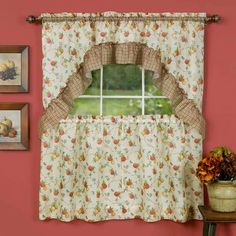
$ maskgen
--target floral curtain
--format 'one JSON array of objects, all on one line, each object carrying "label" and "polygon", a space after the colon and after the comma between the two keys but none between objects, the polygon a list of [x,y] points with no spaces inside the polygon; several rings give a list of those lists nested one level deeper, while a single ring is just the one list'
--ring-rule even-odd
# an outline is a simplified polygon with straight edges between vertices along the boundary
[{"label": "floral curtain", "polygon": [[[202,187],[195,175],[196,163],[201,159],[203,134],[201,125],[188,129],[191,122],[181,118],[187,106],[188,115],[195,114],[202,125],[201,109],[203,86],[203,52],[204,22],[180,21],[145,20],[146,16],[160,16],[156,13],[122,13],[106,12],[97,14],[68,13],[56,14],[43,14],[44,19],[48,19],[43,22],[43,100],[45,111],[42,120],[43,124],[50,123],[55,119],[50,119],[54,107],[63,111],[63,117],[58,116],[54,126],[43,126],[41,138],[42,144],[41,152],[40,195],[40,219],[53,218],[65,221],[70,221],[75,218],[91,221],[114,219],[140,218],[146,221],[154,221],[162,219],[167,219],[182,222],[192,219],[201,219],[197,207],[203,200]],[[79,91],[74,92],[71,81],[75,81],[84,92],[88,83],[82,83],[80,78],[87,78],[83,70],[77,70],[85,65],[86,53],[95,46],[111,42],[119,45],[132,42],[139,43],[159,53],[160,60],[177,86],[173,91],[181,91],[178,102],[184,98],[184,102],[172,116],[163,115],[129,117],[131,116],[68,117],[64,103],[71,106],[68,94],[81,95]],[[166,13],[161,16],[193,16],[204,17],[203,13]],[[61,20],[57,21],[49,20],[53,17],[64,18],[68,16],[78,16],[82,19],[74,21]],[[120,20],[106,20],[107,16],[116,17]],[[128,18],[136,16],[144,19],[137,21]],[[97,16],[105,18],[102,20],[91,20]],[[88,20],[82,18],[87,16]]]}]

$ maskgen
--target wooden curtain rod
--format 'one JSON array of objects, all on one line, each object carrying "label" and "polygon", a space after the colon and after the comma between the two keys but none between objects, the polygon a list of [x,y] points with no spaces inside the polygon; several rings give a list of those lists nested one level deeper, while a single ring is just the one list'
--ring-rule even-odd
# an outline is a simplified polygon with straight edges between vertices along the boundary
[{"label": "wooden curtain rod", "polygon": [[137,21],[145,19],[150,20],[160,20],[164,21],[168,20],[187,21],[195,21],[204,22],[205,24],[212,23],[216,23],[220,21],[221,17],[218,15],[209,15],[205,17],[183,16],[184,17],[166,16],[144,16],[146,17],[138,16],[123,17],[117,16],[119,17],[113,16],[83,16],[61,17],[38,17],[30,15],[31,16],[26,17],[26,22],[31,23],[42,24],[42,22],[51,22],[72,21],[76,21],[80,20],[89,21],[97,21],[102,20],[100,21],[109,20],[113,21],[122,20],[130,20]]}]

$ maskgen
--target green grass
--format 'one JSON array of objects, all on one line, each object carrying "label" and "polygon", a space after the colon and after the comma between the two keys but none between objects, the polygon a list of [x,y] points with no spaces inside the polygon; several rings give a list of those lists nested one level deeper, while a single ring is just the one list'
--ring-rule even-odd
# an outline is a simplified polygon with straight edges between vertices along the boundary
[{"label": "green grass", "polygon": [[103,102],[103,108],[104,106],[103,113],[105,115],[141,115],[141,99],[104,99]]},{"label": "green grass", "polygon": [[69,115],[71,116],[84,115],[99,115],[100,111],[99,112],[100,106],[100,99],[92,98],[78,98],[74,100],[74,103]]}]

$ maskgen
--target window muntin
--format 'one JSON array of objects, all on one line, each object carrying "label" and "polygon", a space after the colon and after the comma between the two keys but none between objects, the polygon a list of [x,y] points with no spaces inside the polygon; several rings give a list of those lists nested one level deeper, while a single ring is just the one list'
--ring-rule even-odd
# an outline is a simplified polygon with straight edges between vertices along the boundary
[{"label": "window muntin", "polygon": [[161,95],[160,91],[153,84],[152,78],[153,72],[145,70],[136,65],[129,65],[114,64],[110,65],[105,65],[100,69],[92,72],[93,81],[85,93],[85,94],[74,100],[74,104],[70,114],[73,115],[135,115],[166,114],[170,115],[172,113],[169,99]]}]

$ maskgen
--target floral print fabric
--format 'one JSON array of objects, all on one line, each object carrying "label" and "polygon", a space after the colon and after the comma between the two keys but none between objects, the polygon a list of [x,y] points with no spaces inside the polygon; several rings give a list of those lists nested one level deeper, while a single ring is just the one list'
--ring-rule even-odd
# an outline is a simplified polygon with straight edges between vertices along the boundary
[{"label": "floral print fabric", "polygon": [[189,219],[200,217],[196,205],[202,201],[201,185],[195,175],[195,170],[198,159],[201,154],[201,135],[186,133],[183,122],[173,116],[157,116],[118,117],[82,117],[69,121],[62,121],[59,126],[58,131],[51,131],[44,134],[42,141],[42,157],[41,169],[40,210],[40,219],[55,218],[65,221],[69,221],[75,218],[91,221],[97,221],[111,219],[118,219],[139,218],[150,222],[162,219],[170,219],[176,221],[184,222]]},{"label": "floral print fabric", "polygon": [[[197,206],[202,204],[203,198],[202,187],[195,175],[195,168],[202,155],[202,137],[196,130],[186,131],[183,122],[174,116],[158,116],[118,117],[65,117],[56,129],[49,129],[42,134],[41,141],[40,206],[39,213],[40,219],[54,218],[64,221],[70,221],[76,218],[88,221],[96,221],[112,219],[123,219],[140,218],[146,221],[154,221],[162,219],[168,219],[181,222],[201,218]],[[204,26],[202,22],[182,21],[92,21],[80,21],[72,22],[44,22],[42,34],[43,60],[43,103],[45,108],[49,106],[52,99],[56,98],[72,73],[76,70],[75,64],[81,64],[86,51],[95,45],[107,42],[123,43],[128,42],[136,42],[143,43],[154,49],[161,49],[161,59],[167,68],[168,72],[174,75],[179,85],[200,110],[202,103],[203,81],[203,48]],[[98,14],[106,16],[146,16],[146,13],[122,13],[106,12]],[[160,15],[182,16],[206,16],[202,13],[163,13]],[[82,16],[94,16],[97,14],[75,13]],[[70,16],[72,13],[62,13],[55,16]],[[150,17],[161,14],[155,13],[149,13]],[[49,13],[41,16],[50,16]]]},{"label": "floral print fabric", "polygon": [[[204,22],[182,21],[131,21],[120,21],[100,21],[92,22],[88,21],[62,22],[44,22],[42,32],[43,66],[43,101],[44,107],[48,106],[51,100],[59,95],[60,89],[64,87],[70,75],[76,71],[75,63],[79,64],[83,62],[83,56],[92,46],[107,42],[123,43],[130,42],[137,42],[146,44],[149,47],[157,50],[160,49],[161,53],[162,61],[167,68],[169,73],[173,74],[177,79],[181,88],[187,93],[189,98],[194,100],[200,110],[201,110],[203,87],[203,52],[204,46],[203,42],[204,36]],[[94,16],[98,15],[107,16],[127,17],[132,16],[191,16],[205,16],[205,13],[160,13],[124,13],[106,12],[97,14],[81,13],[43,14],[41,16],[55,16],[60,17],[76,15],[81,16]]]}]

